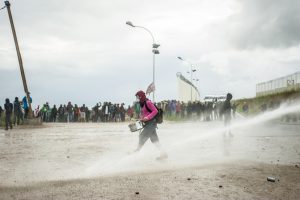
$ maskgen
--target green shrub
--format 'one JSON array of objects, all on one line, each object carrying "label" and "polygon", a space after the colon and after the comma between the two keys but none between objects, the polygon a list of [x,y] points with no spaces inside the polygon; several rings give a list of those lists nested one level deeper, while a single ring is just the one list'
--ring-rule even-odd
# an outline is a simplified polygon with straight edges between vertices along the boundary
[{"label": "green shrub", "polygon": [[4,113],[2,113],[0,119],[0,127],[4,127],[5,126],[5,122]]}]

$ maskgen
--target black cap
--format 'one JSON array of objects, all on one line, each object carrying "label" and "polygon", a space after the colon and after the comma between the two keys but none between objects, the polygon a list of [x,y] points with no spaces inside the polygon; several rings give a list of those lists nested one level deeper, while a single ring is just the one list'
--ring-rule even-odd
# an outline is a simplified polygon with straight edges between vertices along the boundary
[{"label": "black cap", "polygon": [[232,95],[231,93],[228,93],[226,97],[227,100],[231,100],[233,96]]}]

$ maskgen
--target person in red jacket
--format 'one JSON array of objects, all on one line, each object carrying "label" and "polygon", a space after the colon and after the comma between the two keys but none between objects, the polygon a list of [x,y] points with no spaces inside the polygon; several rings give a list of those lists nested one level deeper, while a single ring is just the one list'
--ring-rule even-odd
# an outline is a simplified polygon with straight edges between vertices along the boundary
[{"label": "person in red jacket", "polygon": [[141,121],[145,124],[143,129],[139,136],[139,143],[137,148],[136,151],[138,151],[142,148],[146,141],[150,138],[151,142],[156,145],[160,152],[160,156],[157,158],[158,160],[165,159],[167,158],[167,154],[162,150],[157,133],[156,132],[157,124],[155,118],[155,117],[158,112],[158,111],[154,104],[148,99],[147,99],[145,94],[143,91],[139,91],[136,93],[136,97],[139,101],[140,106],[141,108],[140,121]]},{"label": "person in red jacket", "polygon": [[127,115],[129,116],[130,120],[133,118],[133,113],[134,115],[133,111],[132,106],[131,108],[129,104],[127,111]]}]

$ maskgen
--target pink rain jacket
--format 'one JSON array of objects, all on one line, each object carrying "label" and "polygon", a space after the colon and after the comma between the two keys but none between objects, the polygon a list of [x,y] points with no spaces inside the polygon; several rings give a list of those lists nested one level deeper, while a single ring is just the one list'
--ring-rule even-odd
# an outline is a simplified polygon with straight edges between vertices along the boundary
[{"label": "pink rain jacket", "polygon": [[154,118],[158,112],[158,111],[155,106],[151,101],[147,99],[145,103],[146,104],[147,104],[148,109],[152,111],[153,112],[149,112],[146,107],[146,105],[143,106],[141,111],[142,117],[142,118],[147,117],[148,119],[148,121]]}]

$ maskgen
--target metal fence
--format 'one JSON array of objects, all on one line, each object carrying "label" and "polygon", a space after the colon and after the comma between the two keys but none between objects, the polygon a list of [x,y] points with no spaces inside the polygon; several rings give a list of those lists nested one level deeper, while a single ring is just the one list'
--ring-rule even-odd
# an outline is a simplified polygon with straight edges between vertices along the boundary
[{"label": "metal fence", "polygon": [[259,83],[256,86],[256,96],[262,96],[279,93],[289,91],[295,91],[300,90],[300,72],[296,72],[296,73],[290,75],[265,82]]}]

